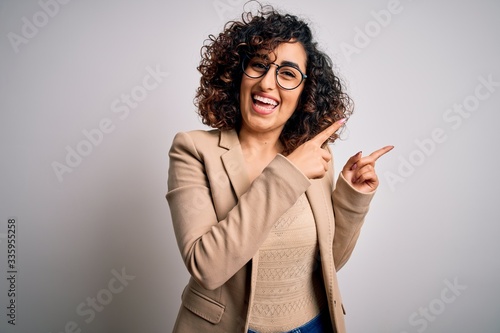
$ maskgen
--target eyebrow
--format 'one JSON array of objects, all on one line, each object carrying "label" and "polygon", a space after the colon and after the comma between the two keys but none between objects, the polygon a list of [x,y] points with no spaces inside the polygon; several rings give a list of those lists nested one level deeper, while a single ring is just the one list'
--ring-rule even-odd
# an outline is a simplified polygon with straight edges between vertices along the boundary
[{"label": "eyebrow", "polygon": [[[293,67],[297,69],[301,70],[299,65],[297,63],[290,61],[285,60],[281,62],[280,66],[288,66]],[[268,54],[260,54],[258,53],[254,55],[254,56],[262,59],[266,61],[269,61],[269,57]]]},{"label": "eyebrow", "polygon": [[294,62],[288,61],[286,61],[286,60],[282,62],[280,66],[288,66],[293,67],[300,70],[300,68],[298,64]]}]

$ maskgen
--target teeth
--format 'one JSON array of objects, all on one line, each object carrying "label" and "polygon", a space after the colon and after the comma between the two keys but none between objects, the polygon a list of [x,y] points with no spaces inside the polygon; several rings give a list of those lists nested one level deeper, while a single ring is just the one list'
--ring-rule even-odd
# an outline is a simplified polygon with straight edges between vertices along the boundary
[{"label": "teeth", "polygon": [[263,103],[269,104],[275,106],[279,104],[274,100],[269,98],[268,98],[257,95],[254,95],[253,97],[254,99]]}]

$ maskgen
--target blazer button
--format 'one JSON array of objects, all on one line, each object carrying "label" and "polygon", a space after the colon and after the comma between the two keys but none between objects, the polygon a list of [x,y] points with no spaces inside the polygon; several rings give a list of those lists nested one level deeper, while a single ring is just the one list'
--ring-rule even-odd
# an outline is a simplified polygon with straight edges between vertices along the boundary
[{"label": "blazer button", "polygon": [[334,300],[333,304],[334,302],[334,307],[336,307],[336,303],[337,305],[336,300]]}]

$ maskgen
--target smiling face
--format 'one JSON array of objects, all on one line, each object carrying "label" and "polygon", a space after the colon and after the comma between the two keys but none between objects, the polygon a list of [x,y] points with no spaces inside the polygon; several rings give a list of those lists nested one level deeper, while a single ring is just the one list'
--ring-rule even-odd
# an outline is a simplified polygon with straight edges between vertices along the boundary
[{"label": "smiling face", "polygon": [[[259,78],[251,78],[243,73],[240,89],[240,109],[242,117],[242,123],[240,131],[257,135],[269,134],[279,136],[285,124],[294,112],[298,104],[300,96],[304,87],[304,81],[296,89],[290,90],[286,90],[280,87],[276,81],[276,66],[271,64],[269,69],[265,75]],[[272,53],[264,53],[259,54],[259,59],[264,59],[268,64],[273,63],[278,65],[289,64],[294,64],[302,73],[306,73],[306,67],[307,57],[303,46],[299,43],[292,43],[289,42],[280,44]]]}]

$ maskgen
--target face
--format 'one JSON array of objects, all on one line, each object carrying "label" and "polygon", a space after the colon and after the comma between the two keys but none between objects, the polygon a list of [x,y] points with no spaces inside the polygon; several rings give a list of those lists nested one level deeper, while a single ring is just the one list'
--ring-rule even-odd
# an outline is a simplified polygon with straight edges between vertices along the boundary
[{"label": "face", "polygon": [[[280,87],[276,81],[276,66],[271,64],[269,69],[265,75],[259,78],[251,78],[243,73],[240,89],[240,107],[242,118],[242,125],[241,130],[256,134],[280,134],[287,120],[291,117],[295,110],[304,87],[304,81],[296,88],[292,90],[286,90]],[[302,73],[306,74],[306,65],[307,57],[303,46],[299,43],[281,43],[272,53],[261,53],[258,58],[265,59],[267,63],[274,63],[278,65],[282,65],[286,63],[291,63],[296,65]]]}]

